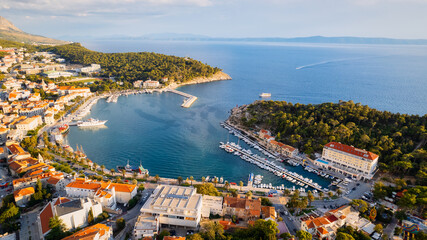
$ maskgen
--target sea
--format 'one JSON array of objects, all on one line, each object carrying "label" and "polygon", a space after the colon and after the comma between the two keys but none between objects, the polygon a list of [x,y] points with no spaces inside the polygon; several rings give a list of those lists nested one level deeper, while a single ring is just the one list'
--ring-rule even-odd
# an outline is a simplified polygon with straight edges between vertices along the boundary
[{"label": "sea", "polygon": [[[141,164],[150,171],[150,175],[173,178],[180,176],[185,179],[192,176],[199,181],[202,176],[221,177],[230,182],[246,182],[250,173],[264,175],[263,183],[270,183],[274,186],[284,185],[291,188],[293,184],[253,165],[219,148],[219,141],[238,141],[219,125],[228,118],[230,111],[233,107],[260,100],[259,95],[264,92],[271,93],[271,99],[295,103],[314,104],[352,100],[370,107],[395,113],[423,115],[427,113],[427,46],[391,45],[312,44],[249,42],[169,41],[142,41],[138,40],[120,41],[103,40],[83,42],[84,46],[92,50],[104,52],[154,52],[197,59],[204,63],[221,68],[234,79],[180,87],[178,90],[197,96],[197,101],[189,108],[182,108],[183,97],[172,93],[161,93],[125,96],[120,96],[117,103],[109,103],[101,99],[93,108],[89,117],[107,120],[106,127],[94,129],[81,129],[73,126],[67,137],[68,143],[74,148],[81,145],[88,157],[99,165],[105,165],[107,169],[115,168],[128,162],[135,167]],[[326,187],[330,181],[303,170],[302,166],[296,167],[283,165],[287,168],[313,180]],[[242,143],[242,148],[250,147]]]}]

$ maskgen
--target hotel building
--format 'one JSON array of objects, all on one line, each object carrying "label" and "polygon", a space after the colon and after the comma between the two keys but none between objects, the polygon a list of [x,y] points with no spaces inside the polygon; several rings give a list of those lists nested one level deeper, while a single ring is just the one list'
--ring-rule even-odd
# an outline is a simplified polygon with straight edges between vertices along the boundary
[{"label": "hotel building", "polygon": [[344,175],[350,176],[355,179],[372,179],[377,169],[378,160],[379,156],[371,152],[361,149],[335,142],[330,142],[324,146],[322,155],[321,159],[316,159],[315,164],[324,168],[327,169],[336,171]]}]

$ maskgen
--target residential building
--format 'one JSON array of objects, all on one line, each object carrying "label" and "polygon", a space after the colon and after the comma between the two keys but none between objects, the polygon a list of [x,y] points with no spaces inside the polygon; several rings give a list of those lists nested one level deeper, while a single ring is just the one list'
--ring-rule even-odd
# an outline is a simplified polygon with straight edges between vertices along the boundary
[{"label": "residential building", "polygon": [[108,225],[98,223],[92,226],[87,227],[67,237],[62,239],[63,240],[113,240],[113,234],[112,227],[106,226]]},{"label": "residential building", "polygon": [[223,197],[218,196],[214,196],[204,195],[203,196],[202,213],[202,217],[207,218],[211,215],[209,214],[222,216],[223,214]]},{"label": "residential building", "polygon": [[143,81],[142,80],[138,80],[134,82],[133,83],[134,88],[141,88],[143,85]]},{"label": "residential building", "polygon": [[277,214],[274,207],[270,206],[262,206],[261,209],[261,214],[263,219],[268,220],[276,221],[277,217]]},{"label": "residential building", "polygon": [[37,127],[43,123],[42,119],[40,115],[38,115],[26,119],[16,124],[16,128],[19,130],[27,131],[36,129]]},{"label": "residential building", "polygon": [[351,211],[351,207],[347,205],[342,206],[342,207],[328,211],[322,216],[318,217],[314,217],[310,216],[301,218],[301,229],[310,233],[314,236],[320,239],[334,239],[337,229],[345,225],[353,227],[355,229],[370,229],[373,224],[368,220],[364,218],[359,217],[359,212],[355,211]]},{"label": "residential building", "polygon": [[121,203],[128,203],[137,193],[137,186],[132,184],[124,184],[108,182],[96,182],[85,179],[76,179],[76,180],[66,185],[65,189],[67,196],[74,197],[89,197],[94,199],[101,203],[104,206],[112,209],[116,208],[116,202]]},{"label": "residential building", "polygon": [[315,164],[326,169],[336,171],[340,173],[345,175],[350,176],[356,179],[372,179],[375,173],[376,173],[379,156],[371,152],[361,149],[335,142],[330,142],[324,146],[321,159],[316,159]]},{"label": "residential building", "polygon": [[0,127],[0,145],[1,145],[5,144],[7,140],[7,136],[9,132],[9,129],[7,128]]},{"label": "residential building", "polygon": [[49,221],[51,217],[57,216],[63,221],[67,229],[73,229],[87,225],[89,211],[92,211],[92,213],[95,218],[100,214],[102,214],[102,208],[101,203],[97,202],[92,199],[88,198],[73,199],[60,197],[49,202],[42,210],[39,214],[38,218],[38,222],[41,234],[46,235],[50,230],[49,225]]},{"label": "residential building", "polygon": [[46,125],[51,125],[55,123],[54,114],[50,113],[46,113],[48,114],[44,115],[44,121]]},{"label": "residential building", "polygon": [[259,219],[261,215],[261,200],[259,199],[242,198],[236,197],[224,197],[223,208],[224,215],[230,215],[228,216],[236,215],[238,218],[246,220],[252,220]]},{"label": "residential building", "polygon": [[188,229],[194,229],[198,227],[201,219],[202,205],[203,198],[201,194],[197,194],[195,188],[189,187],[166,185],[158,185],[157,187],[145,203],[141,209],[141,214],[134,228],[134,237],[141,236],[146,232],[153,234],[158,231],[159,224],[160,225],[171,227],[182,227]]},{"label": "residential building", "polygon": [[20,190],[15,190],[14,193],[13,193],[16,205],[20,207],[25,207],[28,202],[30,201],[31,197],[35,192],[34,188],[32,187],[26,187],[28,188],[18,189]]}]

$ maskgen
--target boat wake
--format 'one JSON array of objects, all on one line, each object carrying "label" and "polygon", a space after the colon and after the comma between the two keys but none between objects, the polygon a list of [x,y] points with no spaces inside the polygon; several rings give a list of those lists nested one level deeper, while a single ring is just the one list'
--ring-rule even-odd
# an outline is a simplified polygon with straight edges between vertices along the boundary
[{"label": "boat wake", "polygon": [[316,66],[321,65],[332,63],[339,62],[348,61],[364,59],[367,57],[362,57],[364,58],[349,58],[339,59],[323,61],[311,64],[301,66],[297,67],[296,66],[296,70],[305,69],[303,68],[308,68]]}]

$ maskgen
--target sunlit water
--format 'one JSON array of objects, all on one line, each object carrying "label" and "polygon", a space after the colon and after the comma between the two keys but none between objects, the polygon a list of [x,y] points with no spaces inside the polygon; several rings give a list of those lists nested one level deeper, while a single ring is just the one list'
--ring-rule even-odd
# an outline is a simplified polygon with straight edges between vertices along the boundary
[{"label": "sunlit water", "polygon": [[[194,176],[197,180],[204,176],[218,176],[230,181],[246,181],[249,173],[264,175],[264,183],[272,183],[278,185],[292,186],[292,184],[233,155],[227,153],[218,147],[220,141],[226,141],[228,132],[218,124],[228,118],[229,110],[237,105],[247,104],[259,99],[258,95],[263,92],[271,92],[273,100],[282,100],[290,102],[311,103],[334,102],[351,99],[374,108],[387,111],[422,115],[427,113],[427,47],[419,46],[318,45],[260,44],[205,42],[142,42],[138,41],[114,42],[84,42],[89,49],[107,52],[147,51],[191,57],[221,68],[232,76],[233,80],[186,86],[178,89],[198,97],[197,101],[189,108],[180,108],[183,97],[169,93],[120,97],[117,103],[107,103],[102,99],[94,106],[90,116],[108,121],[105,128],[97,130],[83,130],[73,126],[67,137],[71,146],[82,145],[89,158],[101,165],[102,163],[109,169],[129,162],[136,167],[142,161],[143,166],[149,169],[151,175],[158,174],[163,177]],[[326,186],[328,182],[313,174],[303,171],[301,167],[287,167]]]}]

